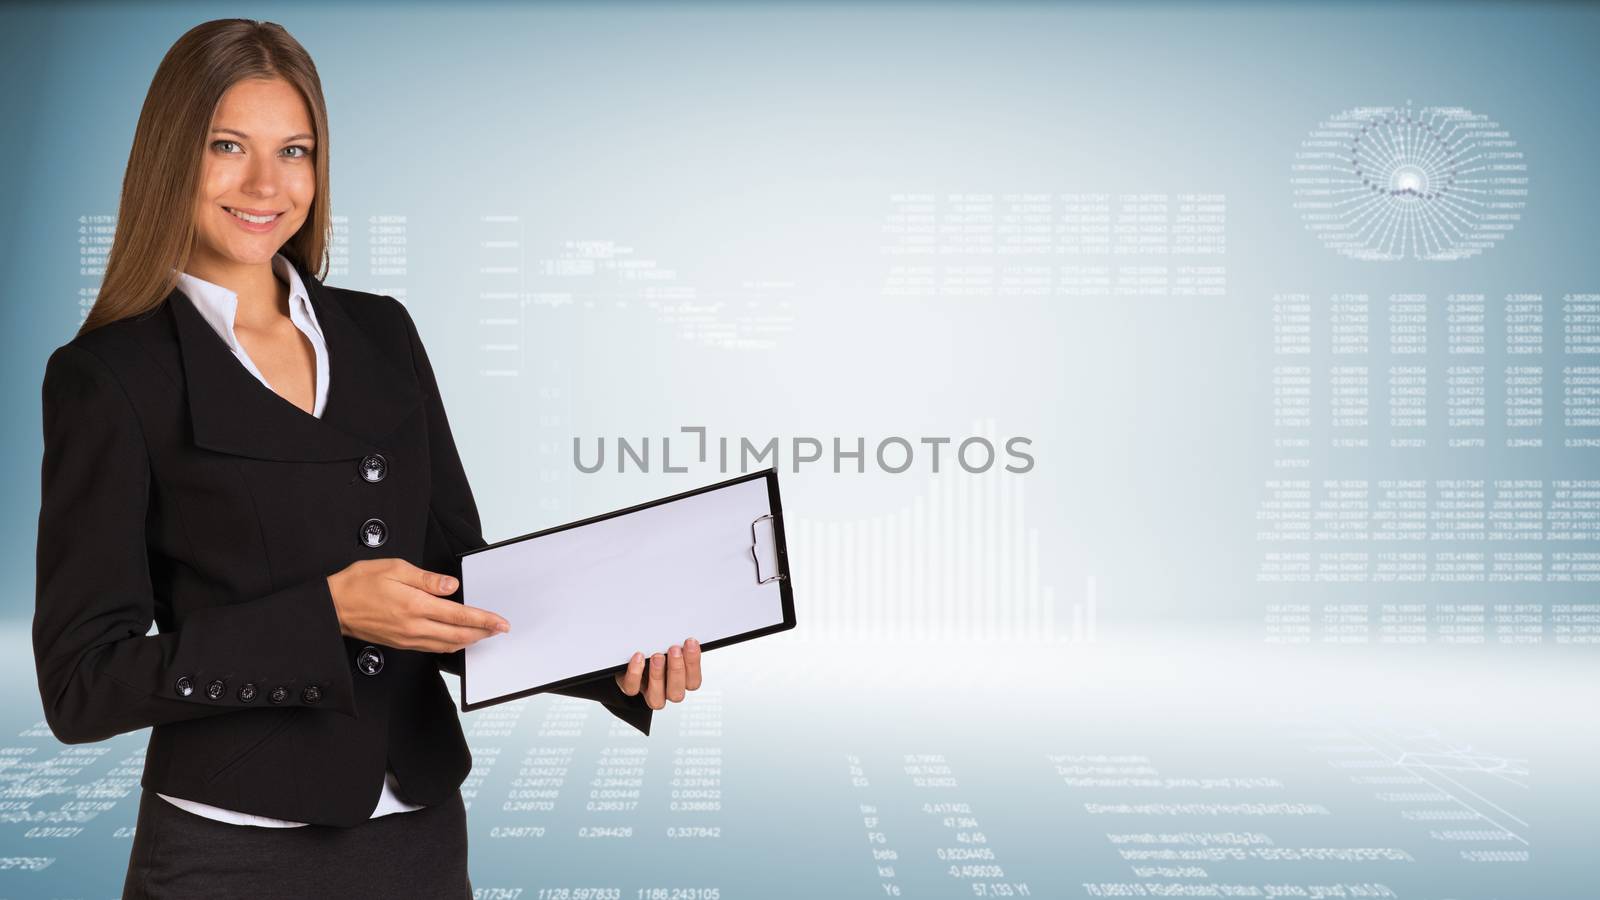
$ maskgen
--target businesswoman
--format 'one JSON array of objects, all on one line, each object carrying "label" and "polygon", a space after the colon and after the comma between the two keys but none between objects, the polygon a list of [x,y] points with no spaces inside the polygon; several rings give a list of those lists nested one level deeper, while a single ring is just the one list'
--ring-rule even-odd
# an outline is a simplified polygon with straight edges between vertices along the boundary
[{"label": "businesswoman", "polygon": [[[460,602],[458,552],[486,544],[427,353],[407,309],[391,297],[323,285],[319,278],[330,230],[328,122],[316,68],[300,44],[275,24],[221,19],[195,27],[174,43],[155,73],[137,124],[103,286],[78,335],[49,355],[42,386],[44,448],[33,642],[45,719],[58,739],[75,745],[151,726],[124,897],[470,897],[462,784],[472,760],[441,672],[460,675],[463,649],[513,622]],[[556,692],[592,700],[648,735],[652,712],[700,687],[699,648],[691,639],[609,673]]]}]

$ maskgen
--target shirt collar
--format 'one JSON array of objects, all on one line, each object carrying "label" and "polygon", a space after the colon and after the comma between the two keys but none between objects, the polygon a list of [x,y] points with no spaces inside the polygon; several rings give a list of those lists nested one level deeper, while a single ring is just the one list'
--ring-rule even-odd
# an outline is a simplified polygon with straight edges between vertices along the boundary
[{"label": "shirt collar", "polygon": [[330,288],[307,265],[288,257],[300,278],[325,338],[331,390],[322,417],[312,416],[275,393],[251,373],[180,288],[174,286],[160,304],[172,329],[137,329],[133,334],[150,340],[150,351],[169,354],[175,336],[180,365],[174,375],[180,375],[194,447],[247,458],[280,461],[355,461],[390,444],[401,427],[420,411],[425,395],[407,351],[393,349],[391,342],[399,332],[383,329],[383,341],[369,324],[383,319],[376,295]]},{"label": "shirt collar", "polygon": [[[238,299],[235,291],[184,272],[179,272],[177,286],[193,303],[202,316],[224,339],[233,350],[241,349],[234,331]],[[304,284],[295,268],[281,252],[272,257],[272,267],[275,274],[289,286],[290,319],[303,328],[308,324],[321,337],[322,331],[309,300]]]}]

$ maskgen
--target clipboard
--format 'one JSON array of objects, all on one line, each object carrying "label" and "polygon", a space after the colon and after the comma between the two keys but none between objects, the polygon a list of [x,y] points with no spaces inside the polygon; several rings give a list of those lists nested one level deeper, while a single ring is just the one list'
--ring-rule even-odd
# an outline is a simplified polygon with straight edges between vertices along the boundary
[{"label": "clipboard", "polygon": [[796,620],[776,467],[460,552],[463,603],[503,614],[512,624],[512,631],[483,638],[465,648],[460,701],[463,713],[623,671],[634,650],[651,654],[693,636],[706,651],[795,628]]}]

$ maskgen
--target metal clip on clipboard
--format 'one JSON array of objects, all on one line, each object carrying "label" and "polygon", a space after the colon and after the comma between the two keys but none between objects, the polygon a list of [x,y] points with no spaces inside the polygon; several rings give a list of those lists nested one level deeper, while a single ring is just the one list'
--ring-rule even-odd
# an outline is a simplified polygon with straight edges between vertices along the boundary
[{"label": "metal clip on clipboard", "polygon": [[773,515],[769,513],[756,517],[751,524],[751,542],[750,551],[756,567],[756,578],[758,584],[765,584],[777,580],[784,580],[787,576],[782,573],[777,573],[766,578],[761,577],[759,557],[757,553],[757,538],[755,530],[756,523],[764,519],[773,519]]}]

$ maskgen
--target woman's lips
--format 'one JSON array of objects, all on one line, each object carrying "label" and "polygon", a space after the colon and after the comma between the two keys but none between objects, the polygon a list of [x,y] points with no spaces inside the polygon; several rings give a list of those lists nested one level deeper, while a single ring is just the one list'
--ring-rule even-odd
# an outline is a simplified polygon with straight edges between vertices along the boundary
[{"label": "woman's lips", "polygon": [[[241,227],[253,233],[264,233],[272,231],[275,227],[282,213],[269,211],[259,213],[248,209],[227,207],[224,205],[223,209],[226,215]],[[254,215],[273,215],[271,221],[260,223],[248,221],[234,214],[233,209]]]}]

